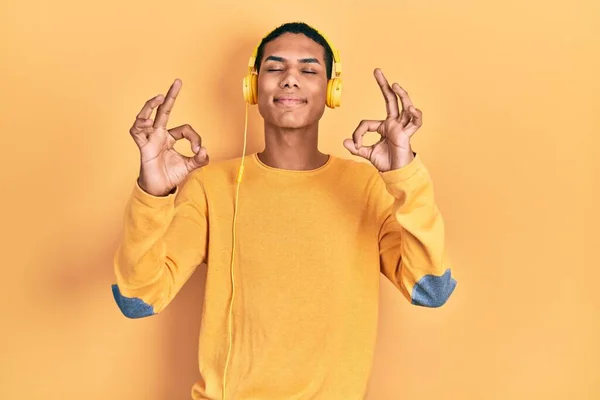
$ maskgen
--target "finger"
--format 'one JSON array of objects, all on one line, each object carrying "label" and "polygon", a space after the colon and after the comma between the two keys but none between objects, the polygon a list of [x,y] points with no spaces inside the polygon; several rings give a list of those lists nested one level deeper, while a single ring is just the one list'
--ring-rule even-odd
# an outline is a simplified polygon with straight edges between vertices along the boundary
[{"label": "finger", "polygon": [[363,146],[358,149],[357,149],[353,140],[351,139],[345,139],[343,143],[344,146],[351,154],[362,157],[368,160],[370,156],[374,147],[375,146]]},{"label": "finger", "polygon": [[181,80],[176,79],[169,89],[165,98],[164,102],[159,106],[155,120],[154,127],[161,127],[165,128],[168,121],[169,116],[171,112],[175,101],[178,95],[181,88],[182,84]]},{"label": "finger", "polygon": [[380,69],[375,69],[374,74],[383,94],[386,104],[387,116],[391,118],[398,118],[399,114],[398,102],[397,98],[389,84],[383,73]]},{"label": "finger", "polygon": [[356,149],[359,150],[362,146],[362,139],[364,135],[368,132],[376,132],[379,127],[382,123],[382,121],[376,120],[362,120],[357,127],[353,133],[352,138]]},{"label": "finger", "polygon": [[197,153],[192,157],[185,157],[186,164],[188,172],[206,165],[209,163],[209,158],[207,150],[205,147],[200,147]]},{"label": "finger", "polygon": [[137,116],[137,118],[142,119],[150,119],[151,116],[154,109],[155,108],[162,104],[164,100],[164,97],[160,94],[148,100],[140,111]]},{"label": "finger", "polygon": [[399,97],[402,105],[402,110],[403,112],[401,121],[403,126],[410,120],[411,116],[409,108],[413,106],[412,102],[406,90],[397,83],[393,83],[392,88],[393,92]]},{"label": "finger", "polygon": [[174,139],[179,140],[185,138],[190,142],[191,148],[194,153],[198,153],[202,145],[202,141],[200,135],[188,124],[173,128],[168,131]]},{"label": "finger", "polygon": [[418,109],[411,105],[409,109],[410,114],[411,118],[409,122],[404,129],[407,135],[411,136],[413,134],[423,125],[422,111]]},{"label": "finger", "polygon": [[146,119],[137,117],[134,123],[130,129],[130,133],[135,136],[137,136],[146,135],[145,130],[152,127],[153,123],[152,119]]},{"label": "finger", "polygon": [[129,131],[130,134],[133,138],[135,142],[140,148],[145,145],[148,141],[148,134],[151,129],[152,131],[152,127],[153,121],[150,119],[146,119],[137,117]]}]

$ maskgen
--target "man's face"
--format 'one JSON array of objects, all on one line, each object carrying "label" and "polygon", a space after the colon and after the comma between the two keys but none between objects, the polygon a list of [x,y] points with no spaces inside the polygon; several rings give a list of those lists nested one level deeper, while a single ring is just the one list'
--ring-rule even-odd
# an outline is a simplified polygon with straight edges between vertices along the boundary
[{"label": "man's face", "polygon": [[282,128],[300,128],[314,124],[320,119],[324,112],[326,97],[327,84],[326,67],[324,59],[324,48],[316,42],[302,34],[286,33],[265,45],[258,77],[258,103],[259,111],[267,123]]}]

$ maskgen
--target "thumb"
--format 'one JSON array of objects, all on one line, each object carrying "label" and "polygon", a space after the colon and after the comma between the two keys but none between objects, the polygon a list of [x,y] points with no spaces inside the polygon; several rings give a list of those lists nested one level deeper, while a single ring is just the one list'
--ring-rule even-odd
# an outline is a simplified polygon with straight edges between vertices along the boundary
[{"label": "thumb", "polygon": [[345,148],[352,154],[363,158],[369,160],[372,153],[374,149],[374,145],[368,146],[362,146],[357,149],[355,143],[352,139],[345,139],[343,143]]},{"label": "thumb", "polygon": [[344,147],[352,154],[355,155],[359,155],[359,153],[353,140],[351,139],[345,139],[343,143]]},{"label": "thumb", "polygon": [[205,166],[209,163],[209,158],[207,150],[205,147],[200,147],[194,156],[185,158],[189,171]]}]

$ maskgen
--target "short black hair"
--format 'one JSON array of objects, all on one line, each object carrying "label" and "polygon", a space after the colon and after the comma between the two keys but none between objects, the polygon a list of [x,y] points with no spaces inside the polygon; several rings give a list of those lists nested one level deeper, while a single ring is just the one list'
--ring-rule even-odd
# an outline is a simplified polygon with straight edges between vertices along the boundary
[{"label": "short black hair", "polygon": [[327,41],[316,29],[303,22],[288,22],[276,28],[265,37],[262,40],[258,48],[254,66],[257,73],[259,72],[261,61],[264,54],[264,46],[281,35],[285,33],[303,34],[317,43],[321,45],[324,49],[324,58],[326,66],[327,78],[331,79],[332,74],[333,52]]}]

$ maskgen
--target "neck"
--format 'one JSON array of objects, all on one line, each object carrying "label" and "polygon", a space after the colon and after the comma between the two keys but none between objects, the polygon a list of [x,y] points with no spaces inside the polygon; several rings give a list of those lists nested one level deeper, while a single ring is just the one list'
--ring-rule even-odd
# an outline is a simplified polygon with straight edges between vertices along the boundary
[{"label": "neck", "polygon": [[326,163],[329,157],[327,154],[321,153],[318,149],[318,126],[317,124],[297,129],[292,129],[277,127],[265,123],[265,148],[262,152],[258,153],[259,158],[262,162],[270,167],[289,170],[310,170],[319,168]]}]

